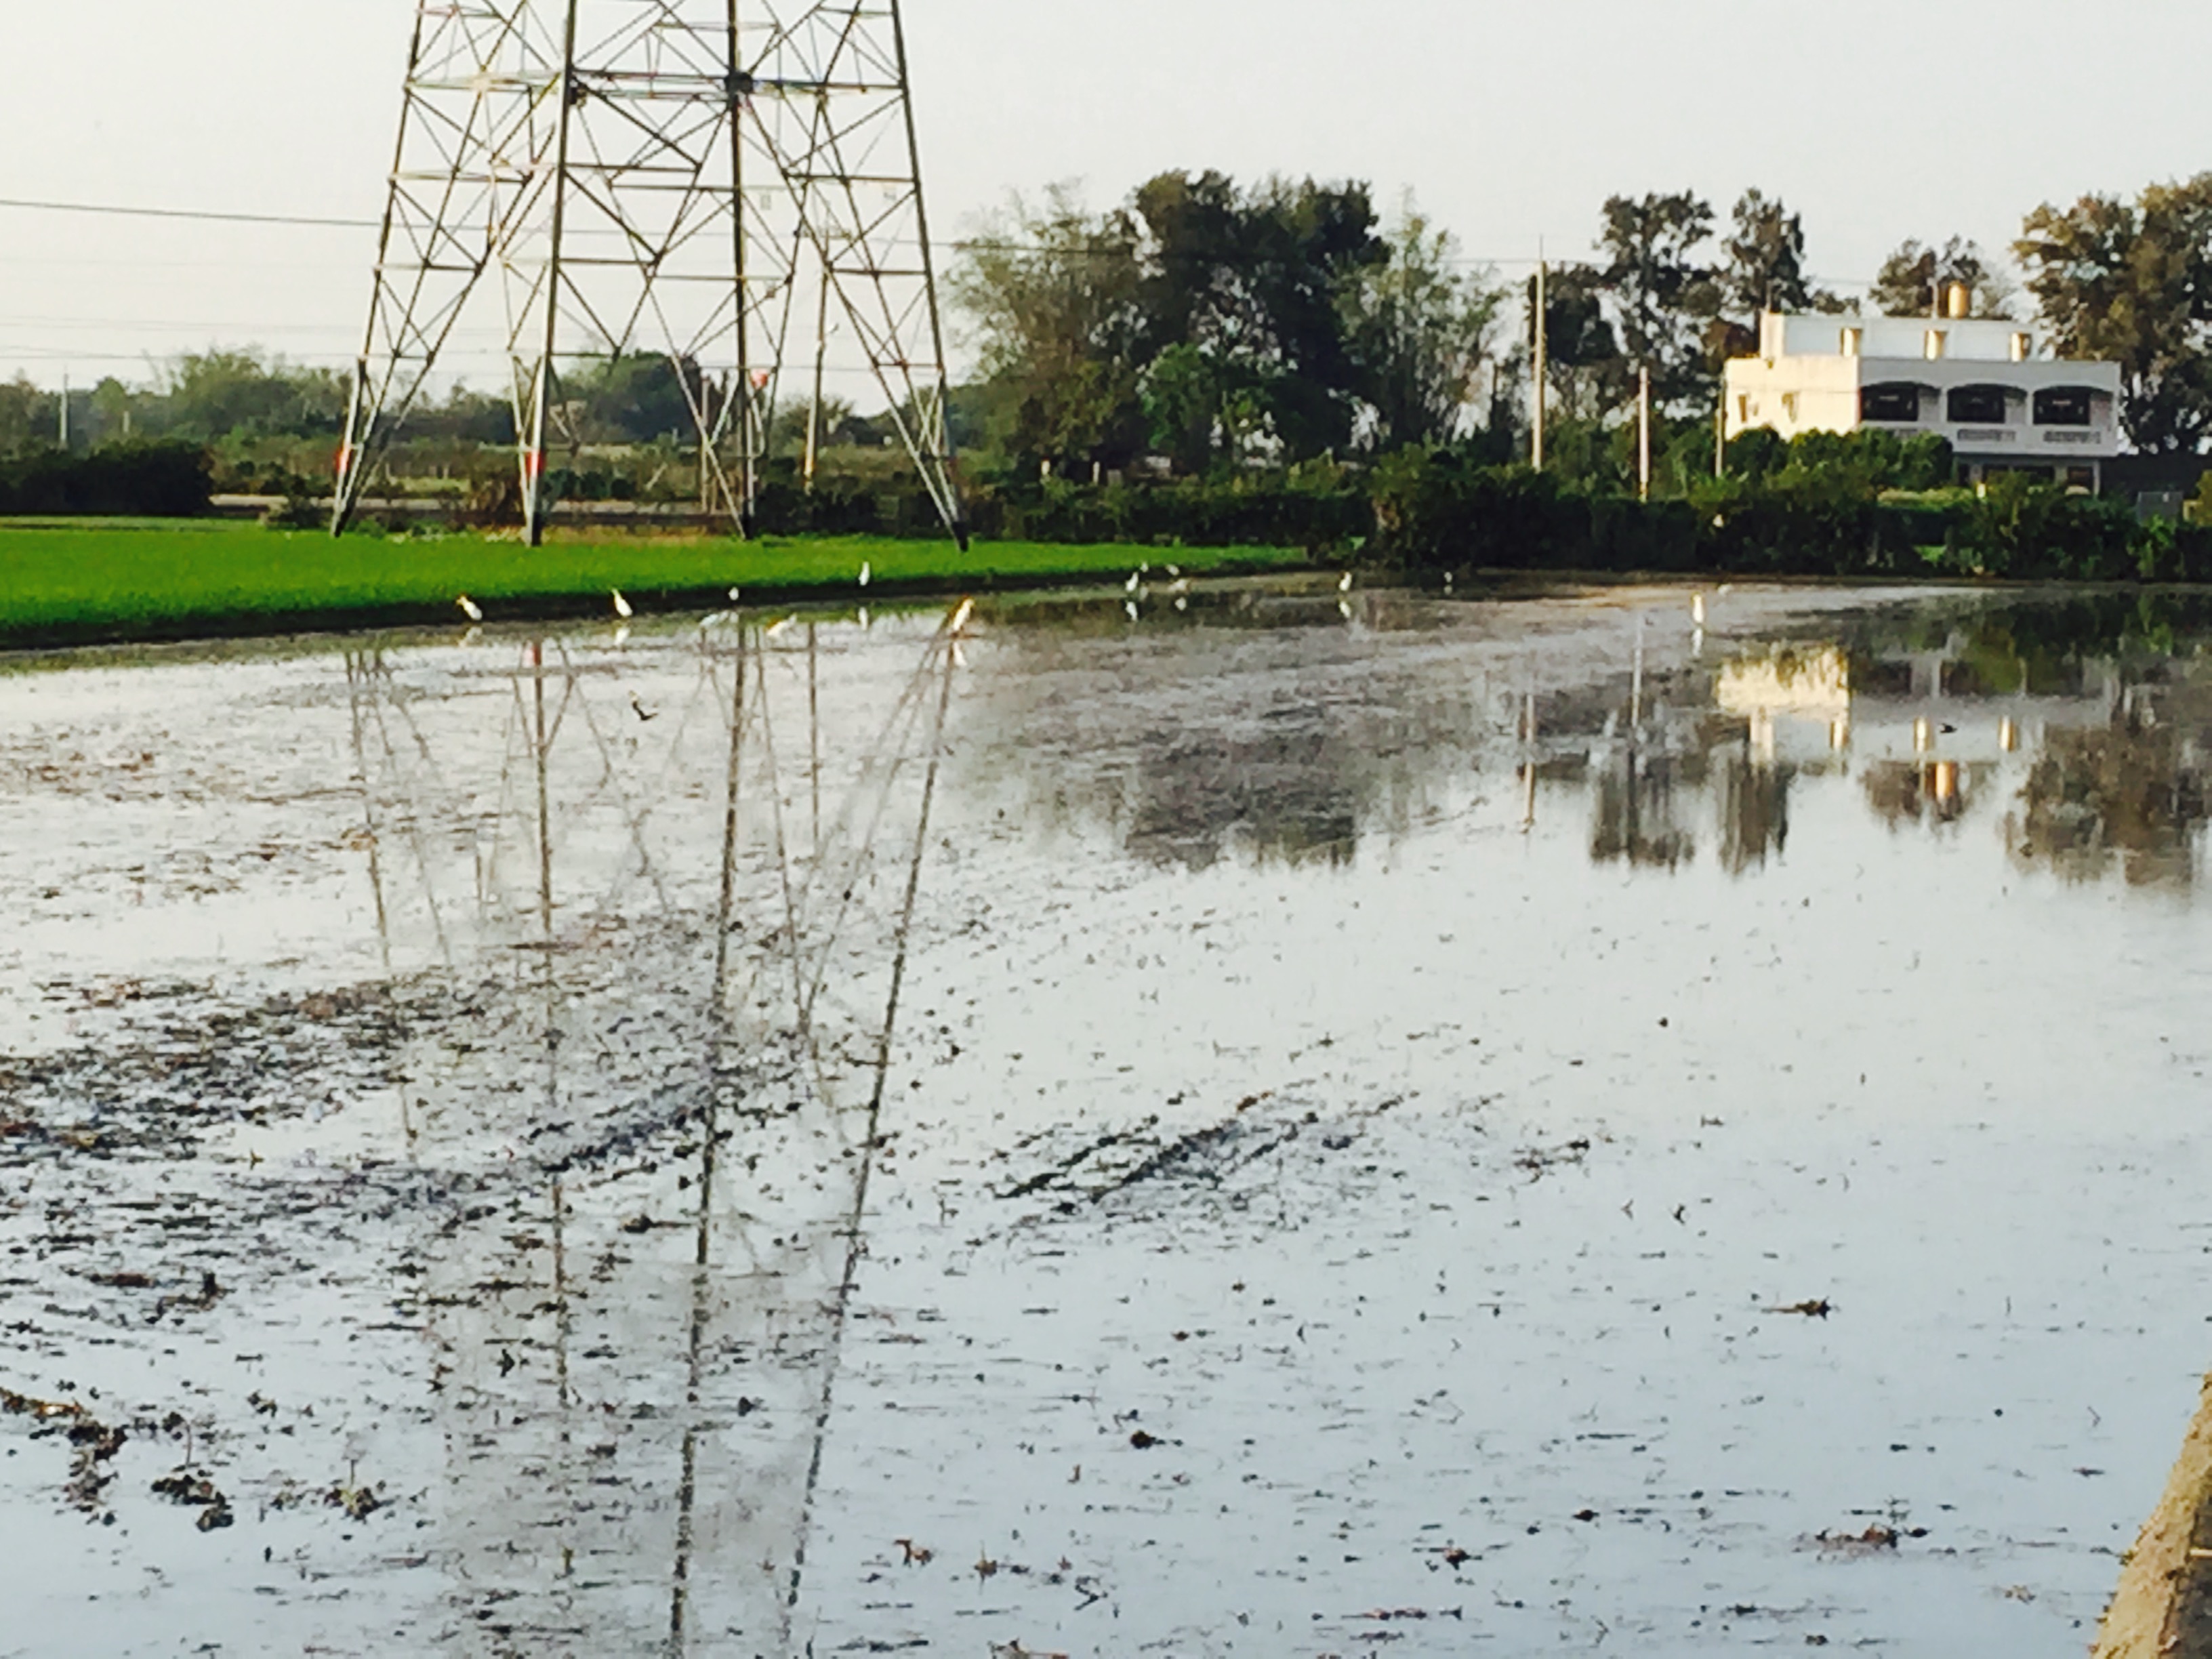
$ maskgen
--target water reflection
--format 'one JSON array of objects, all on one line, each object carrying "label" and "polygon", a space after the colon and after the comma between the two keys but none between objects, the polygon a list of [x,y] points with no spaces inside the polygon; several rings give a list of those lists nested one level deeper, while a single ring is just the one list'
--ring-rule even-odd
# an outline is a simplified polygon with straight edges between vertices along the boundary
[{"label": "water reflection", "polygon": [[444,684],[427,664],[366,653],[346,665],[366,834],[362,841],[386,961],[422,988],[390,1073],[403,1097],[409,1161],[469,1196],[449,1224],[395,1241],[428,1349],[443,1466],[432,1547],[444,1610],[416,1616],[490,1633],[494,1650],[792,1651],[791,1617],[861,1243],[891,1042],[955,675],[955,628],[930,639],[917,672],[860,712],[872,740],[830,785],[844,803],[826,826],[817,639],[732,625],[702,636],[690,672],[641,697],[618,654],[558,641],[530,641],[514,663]]},{"label": "water reflection", "polygon": [[[1202,1095],[1261,1102],[1245,1037],[1307,995],[1336,1004],[1364,948],[1395,1104],[1417,1038],[1399,1017],[1464,972],[1474,918],[1598,959],[1466,894],[1546,896],[1524,848],[1568,867],[1547,891],[1580,936],[1625,881],[1745,880],[1845,837],[2007,855],[2025,870],[2186,890],[2200,865],[2212,700],[2201,624],[2185,613],[2044,602],[1772,595],[1714,602],[1701,638],[1678,594],[1504,606],[1245,592],[1131,623],[1117,601],[1002,611],[959,653],[934,622],[831,635],[798,627],[716,625],[677,641],[589,637],[380,651],[314,665],[257,743],[301,769],[287,788],[239,785],[295,812],[265,842],[328,847],[356,916],[374,906],[356,984],[287,962],[289,1000],[56,1066],[9,1060],[5,1156],[57,1215],[130,1216],[62,1236],[27,1210],[12,1223],[81,1302],[94,1273],[196,1285],[220,1214],[226,1308],[191,1316],[204,1455],[232,1493],[272,1494],[240,1577],[191,1558],[214,1586],[252,1606],[264,1541],[397,1650],[503,1652],[802,1652],[810,1553],[840,1500],[848,1528],[831,1617],[884,1623],[836,1650],[890,1651],[967,1626],[907,1610],[920,1577],[884,1590],[878,1569],[916,1522],[876,1503],[878,1481],[920,1508],[939,1483],[994,1502],[984,1551],[1027,1514],[1004,1492],[917,1460],[897,1485],[869,1429],[919,1401],[910,1446],[1021,1439],[1016,1414],[978,1426],[983,1377],[954,1339],[840,1428],[863,1462],[858,1499],[821,1480],[864,1257],[991,1238],[1004,1213],[951,1182],[871,1196],[900,1133],[1021,1139],[1017,1101],[1083,1144],[1207,1145]],[[1306,866],[1217,934],[1192,927],[1162,972],[1182,873],[1239,863]],[[54,1310],[29,1305],[53,1377],[109,1376],[124,1345],[175,1340],[137,1310],[57,1337]],[[1066,1047],[1026,1073],[1020,1051],[885,1125],[894,1032],[924,1024],[896,1086],[970,1049]],[[1292,901],[1390,889],[1412,902],[1372,938],[1300,932]],[[357,1553],[287,1505],[338,1478],[393,1507]],[[930,999],[973,996],[965,1011],[902,1008],[907,940],[924,891],[945,952]],[[1112,1006],[1105,981],[1203,988],[1259,964],[1291,964],[1208,1004]],[[351,1370],[251,1369],[296,1319]],[[932,1263],[927,1303],[887,1302],[914,1326],[939,1320],[974,1242]],[[1139,1450],[1113,1398],[1047,1477],[1057,1491],[1102,1436]],[[198,1187],[212,1195],[190,1231],[148,1228],[137,1206]],[[190,820],[161,805],[190,852],[237,841],[227,819]],[[1147,1540],[1129,1605],[1159,1583],[1149,1499],[1122,1507]],[[1419,842],[1425,862],[1401,884],[1349,867]],[[1108,917],[1076,886],[1099,869],[1146,915]],[[1505,962],[1497,989],[1545,986],[1542,947]],[[1098,1405],[1095,1379],[1060,1376],[1022,1389]],[[1035,848],[1056,832],[1097,838],[1096,864]],[[1463,1054],[1426,1073],[1440,1098],[1471,1086]],[[325,1408],[266,1424],[261,1390]],[[238,1056],[233,1073],[173,1070],[214,1047]],[[1183,1076],[1120,1080],[1157,1048]],[[124,803],[149,740],[102,785]],[[1180,1222],[1164,1255],[1206,1260]],[[1221,1577],[1180,1588],[1216,1613]],[[1070,1279],[1082,1322],[1112,1315]],[[1084,1034],[1086,997],[1121,1024]],[[1234,1400],[1167,1376],[1179,1401]],[[923,1547],[970,1548],[949,1525]]]},{"label": "water reflection", "polygon": [[2203,709],[2195,714],[2193,736],[2172,725],[2153,724],[2145,702],[2118,710],[2106,726],[2051,732],[2030,771],[2017,810],[2006,819],[2006,836],[2012,853],[2024,866],[2045,865],[2069,880],[2094,880],[2118,868],[2130,884],[2187,884],[2196,874],[2196,850],[2207,819],[2207,785]]},{"label": "water reflection", "polygon": [[[1137,859],[1201,869],[1227,856],[1351,862],[1364,846],[1391,846],[1476,797],[1521,829],[1580,813],[1592,861],[1666,873],[1693,867],[1704,848],[1729,876],[1749,877],[1788,855],[1808,792],[1850,791],[1872,821],[1895,831],[1959,835],[1984,822],[2021,864],[2079,880],[2116,872],[2135,884],[2191,885],[2201,865],[2212,690],[2203,654],[2212,625],[2198,601],[2039,595],[1887,597],[1875,603],[1720,599],[1700,629],[1680,596],[1641,594],[1562,622],[1543,611],[1364,595],[1355,603],[1200,595],[1171,617],[1133,622],[1105,604],[1027,614],[1002,647],[1014,659],[983,689],[1000,763],[1024,776],[1028,810],[1060,823],[1103,823]],[[1203,707],[1182,701],[1197,675]]]},{"label": "water reflection", "polygon": [[1623,861],[1637,866],[1672,870],[1691,860],[1695,855],[1695,837],[1681,821],[1682,811],[1696,786],[1684,763],[1665,755],[1644,756],[1631,746],[1595,772],[1595,825],[1591,839],[1591,858],[1596,863]]}]

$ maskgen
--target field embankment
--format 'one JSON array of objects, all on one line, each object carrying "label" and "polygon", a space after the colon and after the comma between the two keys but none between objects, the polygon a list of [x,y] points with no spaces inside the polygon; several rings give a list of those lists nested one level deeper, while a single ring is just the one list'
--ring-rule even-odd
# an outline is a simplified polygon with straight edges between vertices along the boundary
[{"label": "field embankment", "polygon": [[2212,1379],[2208,1381],[2204,1404],[2190,1430],[2166,1493],[2136,1541],[2094,1650],[2094,1659],[2206,1659],[2212,1655]]}]

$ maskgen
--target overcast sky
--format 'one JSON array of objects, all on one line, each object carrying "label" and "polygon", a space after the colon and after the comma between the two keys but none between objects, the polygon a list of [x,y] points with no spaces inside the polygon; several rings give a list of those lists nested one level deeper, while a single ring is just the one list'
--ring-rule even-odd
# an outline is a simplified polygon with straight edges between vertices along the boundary
[{"label": "overcast sky", "polygon": [[[2212,55],[2212,9],[2203,0],[1988,0],[1948,6],[1925,0],[907,0],[908,24],[933,216],[944,236],[1014,191],[1079,178],[1100,204],[1170,166],[1367,179],[1386,203],[1409,189],[1478,256],[1505,261],[1586,248],[1607,194],[1693,188],[1724,210],[1747,185],[1779,195],[1805,216],[1814,271],[1833,283],[1863,282],[1899,240],[1966,234],[2001,249],[2034,204],[2212,168],[2212,129],[2197,85]],[[374,218],[389,162],[411,0],[103,0],[97,5],[15,0],[8,6],[9,94],[0,103],[0,197]],[[213,344],[257,344],[304,361],[343,362],[356,348],[374,238],[363,231],[149,223],[0,210],[0,374],[146,377],[149,361]]]}]

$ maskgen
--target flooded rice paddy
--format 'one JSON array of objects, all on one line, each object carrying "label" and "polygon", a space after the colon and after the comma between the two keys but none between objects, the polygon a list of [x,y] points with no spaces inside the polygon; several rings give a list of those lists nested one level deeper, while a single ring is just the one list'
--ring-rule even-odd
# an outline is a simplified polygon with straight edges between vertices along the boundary
[{"label": "flooded rice paddy", "polygon": [[1011,602],[967,618],[726,617],[678,625],[20,663],[0,684],[0,1654],[1419,1655],[1852,1650],[2053,1657],[2083,1652],[2212,1364],[2205,1149],[2212,615],[2132,598],[1759,590],[1626,590],[1502,600],[1336,592],[1332,583]]}]

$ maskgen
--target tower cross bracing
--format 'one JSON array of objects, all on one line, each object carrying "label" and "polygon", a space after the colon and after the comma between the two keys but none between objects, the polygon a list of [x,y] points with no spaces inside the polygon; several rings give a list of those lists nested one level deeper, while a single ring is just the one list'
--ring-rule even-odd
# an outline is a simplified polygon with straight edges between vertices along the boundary
[{"label": "tower cross bracing", "polygon": [[514,410],[524,526],[532,544],[542,539],[550,507],[548,457],[581,441],[562,390],[562,366],[647,355],[665,357],[682,387],[707,505],[742,531],[753,522],[775,411],[787,395],[806,399],[810,476],[826,375],[848,371],[874,387],[944,522],[964,540],[965,523],[947,420],[947,373],[899,0],[418,0],[370,313],[339,465],[333,528],[342,531],[380,477],[392,440],[444,365],[479,337],[496,341]]}]

